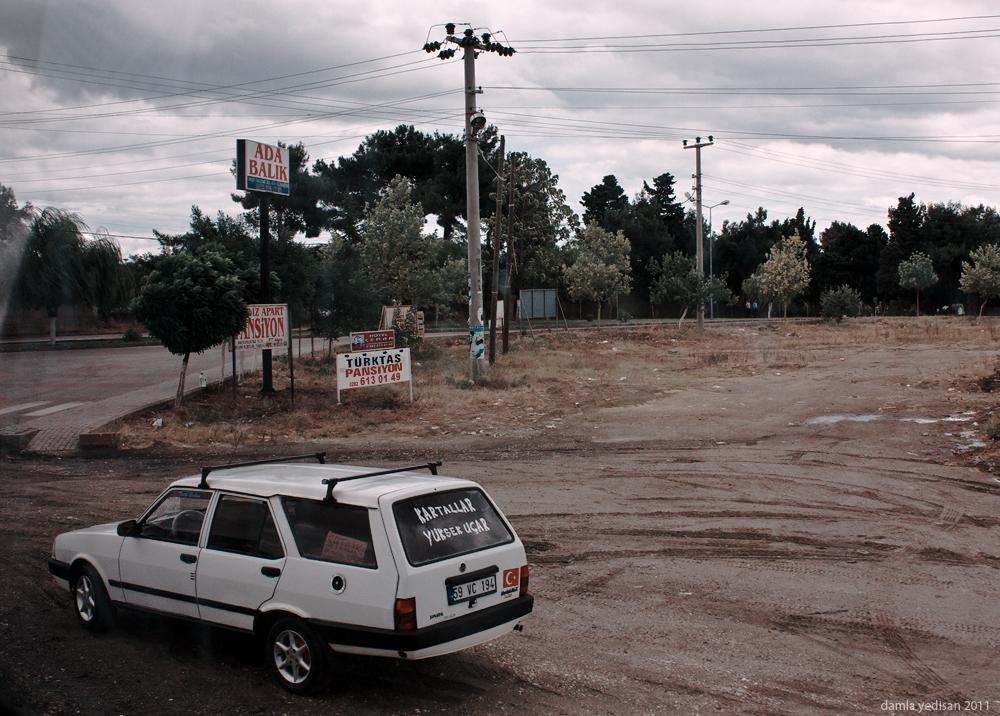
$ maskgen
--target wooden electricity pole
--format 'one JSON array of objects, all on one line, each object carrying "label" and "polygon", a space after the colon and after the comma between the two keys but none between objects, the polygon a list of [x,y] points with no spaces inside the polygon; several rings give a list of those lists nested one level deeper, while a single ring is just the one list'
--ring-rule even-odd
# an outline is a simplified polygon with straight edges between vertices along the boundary
[{"label": "wooden electricity pole", "polygon": [[489,364],[493,365],[495,361],[497,309],[499,274],[499,257],[501,242],[500,238],[502,234],[502,188],[503,168],[505,152],[505,137],[501,134],[497,176],[497,197],[495,217],[493,230],[492,253],[491,295],[490,306],[490,333]]}]

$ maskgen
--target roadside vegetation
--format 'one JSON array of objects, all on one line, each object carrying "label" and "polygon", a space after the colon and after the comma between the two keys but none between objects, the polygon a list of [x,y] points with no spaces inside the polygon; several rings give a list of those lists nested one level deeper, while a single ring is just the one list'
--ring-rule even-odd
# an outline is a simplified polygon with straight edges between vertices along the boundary
[{"label": "roadside vegetation", "polygon": [[[357,441],[413,440],[415,444],[439,436],[475,435],[512,438],[559,430],[562,424],[603,408],[636,405],[706,382],[770,372],[794,371],[823,361],[837,365],[838,350],[844,346],[901,347],[923,343],[971,342],[990,347],[1000,338],[1000,322],[994,319],[927,317],[918,320],[889,318],[822,323],[772,321],[710,327],[700,332],[692,326],[622,327],[583,331],[536,332],[535,336],[512,336],[511,351],[490,368],[478,385],[467,381],[468,347],[463,339],[431,339],[412,350],[413,402],[409,401],[409,385],[341,391],[342,404],[337,405],[336,358],[321,351],[294,359],[295,399],[293,407],[286,359],[275,359],[274,385],[278,389],[273,408],[265,408],[259,395],[260,374],[243,375],[234,406],[231,377],[193,394],[180,409],[166,403],[105,427],[120,434],[123,449],[142,449],[161,445],[230,448],[347,441],[357,448]],[[951,387],[958,391],[992,392],[992,385],[957,381],[955,375],[942,375],[939,381],[918,387]],[[978,376],[994,376],[997,364],[970,366]]]}]

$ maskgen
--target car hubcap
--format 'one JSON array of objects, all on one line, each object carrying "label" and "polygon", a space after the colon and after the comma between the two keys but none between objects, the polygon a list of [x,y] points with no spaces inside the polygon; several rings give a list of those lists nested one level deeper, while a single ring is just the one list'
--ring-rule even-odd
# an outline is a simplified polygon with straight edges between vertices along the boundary
[{"label": "car hubcap", "polygon": [[311,668],[311,653],[307,643],[301,635],[291,630],[287,630],[280,633],[274,643],[273,656],[278,671],[284,679],[291,683],[296,684],[303,682],[308,676]]},{"label": "car hubcap", "polygon": [[78,580],[75,594],[78,613],[84,622],[89,622],[93,619],[96,606],[93,591],[92,585],[88,577],[84,576]]}]

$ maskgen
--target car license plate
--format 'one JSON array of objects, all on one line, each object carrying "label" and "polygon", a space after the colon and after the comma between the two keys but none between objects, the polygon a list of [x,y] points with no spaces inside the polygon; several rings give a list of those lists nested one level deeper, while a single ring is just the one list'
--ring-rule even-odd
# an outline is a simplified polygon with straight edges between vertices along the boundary
[{"label": "car license plate", "polygon": [[464,601],[468,601],[497,592],[497,577],[494,573],[493,575],[480,579],[461,584],[447,586],[448,602],[450,606]]}]

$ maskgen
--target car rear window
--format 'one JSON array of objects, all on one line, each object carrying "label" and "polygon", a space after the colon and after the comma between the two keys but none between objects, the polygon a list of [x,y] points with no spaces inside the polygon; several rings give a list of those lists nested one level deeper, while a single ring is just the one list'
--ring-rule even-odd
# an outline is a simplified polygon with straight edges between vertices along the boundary
[{"label": "car rear window", "polygon": [[348,506],[313,500],[286,497],[281,500],[300,554],[305,558],[375,569],[377,565],[372,539],[369,513],[366,508]]},{"label": "car rear window", "polygon": [[483,492],[473,488],[428,494],[397,502],[393,507],[397,527],[409,562],[414,567],[512,542],[514,536]]}]

